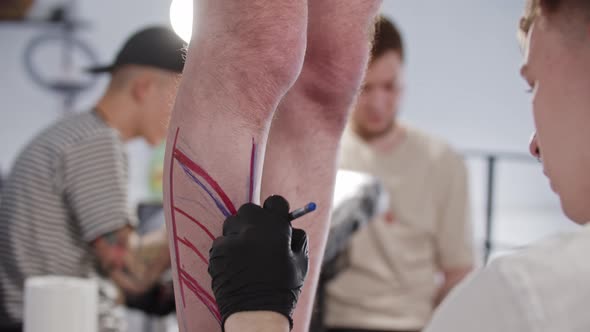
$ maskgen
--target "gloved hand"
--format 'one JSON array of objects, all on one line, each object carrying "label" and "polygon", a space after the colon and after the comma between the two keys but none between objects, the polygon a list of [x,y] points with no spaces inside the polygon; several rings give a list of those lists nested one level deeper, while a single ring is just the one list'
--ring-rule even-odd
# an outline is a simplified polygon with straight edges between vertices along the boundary
[{"label": "gloved hand", "polygon": [[215,240],[211,249],[208,271],[212,278],[212,287],[222,318],[222,326],[231,314],[243,311],[273,311],[286,316],[292,329],[292,316],[308,270],[308,258],[307,236],[303,230],[292,228],[289,213],[289,204],[282,196],[271,196],[264,203],[263,207],[250,203],[242,205],[236,215],[226,219],[223,226],[223,235]]},{"label": "gloved hand", "polygon": [[175,311],[175,305],[174,292],[172,284],[172,280],[168,282],[155,284],[151,289],[144,293],[139,295],[131,295],[129,294],[125,295],[125,303],[127,307],[139,310],[149,315],[161,316],[165,316]]}]

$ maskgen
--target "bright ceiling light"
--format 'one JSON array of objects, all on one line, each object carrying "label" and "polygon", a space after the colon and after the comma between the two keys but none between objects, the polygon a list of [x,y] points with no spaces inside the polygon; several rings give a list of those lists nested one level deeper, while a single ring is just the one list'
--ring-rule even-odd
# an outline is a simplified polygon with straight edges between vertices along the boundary
[{"label": "bright ceiling light", "polygon": [[192,32],[193,10],[193,0],[172,0],[170,8],[170,19],[173,30],[184,40],[188,43],[190,40]]}]

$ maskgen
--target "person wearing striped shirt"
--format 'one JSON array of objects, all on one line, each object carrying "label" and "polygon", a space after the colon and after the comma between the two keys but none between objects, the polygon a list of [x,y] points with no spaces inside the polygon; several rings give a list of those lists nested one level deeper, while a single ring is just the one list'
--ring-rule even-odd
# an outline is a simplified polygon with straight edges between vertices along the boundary
[{"label": "person wearing striped shirt", "polygon": [[[57,275],[87,278],[99,274],[106,276],[130,299],[152,290],[166,270],[171,266],[165,230],[139,237],[134,231],[136,220],[128,206],[127,174],[128,168],[124,142],[140,136],[153,146],[159,144],[165,138],[167,120],[176,90],[178,77],[183,68],[185,43],[168,28],[150,27],[137,32],[123,46],[113,65],[91,69],[96,73],[106,72],[113,76],[104,95],[92,111],[67,116],[40,133],[25,147],[17,158],[1,192],[0,209],[0,331],[20,331],[23,318],[23,291],[25,279],[36,276]],[[100,327],[100,331],[119,331],[106,317]]]}]

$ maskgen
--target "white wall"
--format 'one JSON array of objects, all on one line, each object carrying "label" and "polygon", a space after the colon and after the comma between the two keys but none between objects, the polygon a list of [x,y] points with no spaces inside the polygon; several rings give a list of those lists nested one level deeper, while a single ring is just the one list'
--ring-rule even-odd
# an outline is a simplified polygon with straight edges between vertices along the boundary
[{"label": "white wall", "polygon": [[[503,0],[455,0],[449,1],[417,0],[384,0],[383,11],[385,15],[395,20],[404,34],[407,50],[406,94],[402,117],[413,124],[448,140],[459,150],[505,151],[527,154],[529,137],[534,129],[529,98],[524,81],[518,76],[522,59],[516,38],[517,25],[525,1]],[[556,195],[550,191],[539,164],[527,163],[501,162],[497,171],[496,222],[495,234],[502,243],[521,245],[559,230],[576,228],[562,215]],[[486,174],[485,165],[481,160],[470,158],[469,164],[477,237],[483,237],[484,198]]]},{"label": "white wall", "polygon": [[[384,0],[383,10],[385,14],[395,19],[404,32],[407,48],[407,84],[403,118],[407,121],[446,139],[459,149],[477,149],[526,153],[528,139],[533,127],[528,97],[524,92],[525,85],[517,74],[521,59],[515,37],[517,24],[523,1],[505,0],[451,0],[447,1],[423,0]],[[24,73],[21,54],[29,40],[40,33],[42,29],[35,27],[0,23],[0,153],[0,167],[6,172],[20,147],[36,132],[62,115],[62,98],[36,87]],[[550,191],[538,165],[502,163],[499,170],[497,188],[498,227],[496,233],[504,242],[521,244],[569,225],[561,215],[556,197]],[[97,51],[102,62],[110,62],[124,40],[134,31],[146,25],[155,23],[168,24],[169,0],[93,0],[79,0],[78,17],[91,23],[91,27],[79,33],[80,37],[88,41]],[[133,202],[146,196],[146,167],[149,150],[143,142],[135,142],[130,145]],[[481,162],[474,160],[469,162],[478,235],[482,233],[483,200],[485,172]],[[88,110],[100,94],[105,83],[104,79],[92,91],[81,96],[77,104],[79,110]],[[34,14],[41,17],[49,7],[64,0],[37,0]],[[46,69],[54,68],[57,62],[55,55],[50,54],[40,60],[47,62]]]}]

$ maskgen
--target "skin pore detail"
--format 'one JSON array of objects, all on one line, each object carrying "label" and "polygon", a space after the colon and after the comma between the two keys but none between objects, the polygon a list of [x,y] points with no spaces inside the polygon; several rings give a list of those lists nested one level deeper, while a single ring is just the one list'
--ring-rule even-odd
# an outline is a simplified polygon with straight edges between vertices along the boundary
[{"label": "skin pore detail", "polygon": [[[194,277],[198,274],[203,280],[203,274],[197,272],[208,269],[208,249],[215,238],[215,230],[220,228],[225,218],[236,214],[236,209],[234,204],[220,185],[212,176],[188,155],[187,150],[182,147],[181,130],[179,126],[176,130],[172,147],[172,153],[169,160],[170,166],[170,189],[169,202],[171,210],[171,231],[173,259],[178,271],[178,283],[183,308],[187,307],[187,292],[192,293],[202,305],[206,307],[216,321],[221,325],[221,316],[213,295],[208,289],[210,283],[209,276],[205,277],[207,283]],[[179,175],[184,175],[184,179],[193,184],[192,190],[196,190],[213,205],[199,204],[185,197],[192,197],[186,193],[179,194],[174,188],[175,178]],[[247,198],[250,203],[253,198],[255,185],[254,181],[256,164],[256,143],[252,137],[250,159],[250,165]],[[200,221],[196,214],[191,212],[195,208],[209,212],[209,221],[213,214],[217,215],[215,229],[212,226]],[[200,238],[189,238],[188,233],[180,230],[181,227],[197,227]],[[196,261],[191,258],[197,257]],[[185,252],[184,256],[181,252]]]}]

